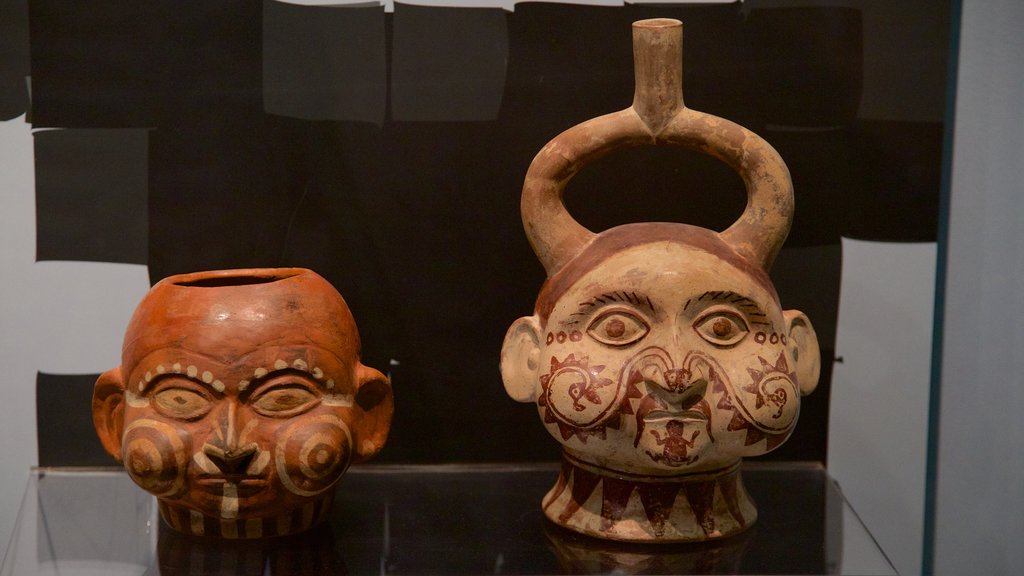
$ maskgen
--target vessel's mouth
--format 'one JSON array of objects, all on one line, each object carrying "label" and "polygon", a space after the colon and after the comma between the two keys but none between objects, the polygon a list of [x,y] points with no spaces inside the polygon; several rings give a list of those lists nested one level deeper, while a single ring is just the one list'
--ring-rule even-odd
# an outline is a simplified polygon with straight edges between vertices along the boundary
[{"label": "vessel's mouth", "polygon": [[688,380],[692,375],[685,374],[680,370],[672,370],[664,371],[656,368],[647,372],[645,381],[648,392],[647,401],[641,403],[637,411],[637,419],[650,422],[661,420],[710,420],[705,399],[709,382],[704,376],[692,381]]},{"label": "vessel's mouth", "polygon": [[664,410],[654,410],[645,414],[642,418],[648,422],[652,422],[660,420],[695,421],[699,420],[703,421],[707,421],[707,416],[698,410],[693,409],[690,409],[679,412],[675,412]]},{"label": "vessel's mouth", "polygon": [[174,282],[175,286],[206,288],[229,287],[263,284],[271,283],[296,276],[296,273],[275,273],[259,274],[245,273],[247,274],[229,275],[218,275]]},{"label": "vessel's mouth", "polygon": [[633,23],[633,26],[637,28],[671,28],[677,26],[681,26],[681,22],[677,19],[663,18],[653,18],[651,19],[641,20]]}]

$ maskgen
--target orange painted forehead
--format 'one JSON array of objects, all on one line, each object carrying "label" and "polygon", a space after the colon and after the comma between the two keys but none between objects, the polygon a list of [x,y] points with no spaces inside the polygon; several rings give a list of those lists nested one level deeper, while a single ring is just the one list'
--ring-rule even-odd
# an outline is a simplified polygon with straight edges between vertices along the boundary
[{"label": "orange painted forehead", "polygon": [[[777,304],[779,298],[767,274],[760,266],[751,263],[739,255],[714,232],[703,228],[678,223],[641,223],[624,225],[604,231],[574,258],[546,281],[542,287],[535,305],[535,313],[540,316],[542,323],[546,323],[548,317],[563,294],[585,275],[601,266],[603,262],[629,248],[657,242],[672,242],[709,253],[747,274],[750,278],[763,287]],[[650,265],[656,268],[657,262]]]},{"label": "orange painted forehead", "polygon": [[122,362],[127,367],[157,349],[181,348],[229,363],[261,347],[310,345],[334,352],[342,360],[358,360],[360,341],[352,315],[340,294],[323,278],[311,271],[302,269],[256,269],[206,272],[168,277],[155,285],[136,309],[125,335]]}]

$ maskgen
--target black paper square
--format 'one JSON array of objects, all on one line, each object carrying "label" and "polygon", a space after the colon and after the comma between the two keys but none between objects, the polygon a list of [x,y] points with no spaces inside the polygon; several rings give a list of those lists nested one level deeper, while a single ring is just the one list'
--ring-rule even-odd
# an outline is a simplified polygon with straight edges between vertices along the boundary
[{"label": "black paper square", "polygon": [[398,5],[395,10],[391,84],[391,118],[396,121],[484,121],[497,119],[504,90],[507,63],[509,56],[508,15],[500,8],[447,8]]},{"label": "black paper square", "polygon": [[27,0],[0,0],[0,121],[13,119],[25,113],[28,105],[28,87],[27,78],[30,74],[29,57],[29,25]]},{"label": "black paper square", "polygon": [[164,7],[125,1],[101,2],[65,2],[58,0],[33,0],[29,5],[31,44],[32,106],[34,125],[52,127],[132,127],[153,126],[154,110],[162,88],[160,60],[168,48],[165,26]]},{"label": "black paper square", "polygon": [[91,403],[93,387],[99,375],[95,374],[73,375],[57,375],[39,372],[37,376],[36,389],[38,460],[40,466],[104,466],[117,464],[104,450],[95,431],[91,413]]},{"label": "black paper square", "polygon": [[42,131],[34,133],[36,186],[37,260],[71,260],[146,264],[148,249],[148,131],[143,129],[77,129]]},{"label": "black paper square", "polygon": [[363,121],[380,124],[384,121],[386,106],[386,66],[385,15],[382,6],[304,6],[266,0],[264,4],[263,45],[263,90],[264,108],[267,113],[307,120]]}]

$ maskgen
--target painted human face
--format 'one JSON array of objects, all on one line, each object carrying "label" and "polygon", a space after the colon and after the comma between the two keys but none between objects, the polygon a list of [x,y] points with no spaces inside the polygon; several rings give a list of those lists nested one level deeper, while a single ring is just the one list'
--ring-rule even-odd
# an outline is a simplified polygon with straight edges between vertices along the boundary
[{"label": "painted human face", "polygon": [[168,278],[154,287],[134,315],[126,335],[121,367],[102,375],[94,392],[93,411],[98,433],[107,451],[123,463],[135,483],[160,498],[161,514],[176,529],[193,534],[248,538],[288,534],[308,528],[327,513],[335,485],[351,463],[373,456],[386,440],[392,411],[391,387],[384,375],[359,363],[359,334],[343,300],[326,281],[311,272],[295,269],[280,271],[229,271]]},{"label": "painted human face", "polygon": [[169,503],[180,504],[208,516],[225,519],[265,517],[283,508],[295,508],[331,489],[352,461],[353,441],[347,422],[353,420],[354,389],[350,369],[325,349],[295,344],[266,348],[254,337],[251,351],[229,364],[182,347],[159,349],[139,361],[130,371],[126,399],[122,458],[133,481]]},{"label": "painted human face", "polygon": [[711,253],[676,242],[666,241],[632,247],[614,255],[580,278],[559,297],[539,335],[538,375],[534,397],[545,426],[568,452],[583,460],[615,469],[657,474],[716,469],[741,457],[765,453],[782,443],[792,432],[799,410],[799,389],[792,350],[787,339],[787,320],[773,294],[748,274]]}]

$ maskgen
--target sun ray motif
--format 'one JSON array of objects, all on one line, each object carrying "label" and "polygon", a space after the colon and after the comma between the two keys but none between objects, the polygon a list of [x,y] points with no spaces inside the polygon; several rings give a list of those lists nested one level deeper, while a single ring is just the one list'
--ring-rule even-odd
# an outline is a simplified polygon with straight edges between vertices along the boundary
[{"label": "sun ray motif", "polygon": [[[730,431],[745,431],[744,446],[750,446],[756,444],[762,440],[766,440],[766,447],[769,452],[784,442],[788,436],[788,431],[775,434],[766,432],[759,429],[742,415],[740,411],[735,405],[721,382],[716,381],[714,389],[723,393],[716,406],[722,410],[732,411],[732,416],[726,428]],[[789,370],[788,363],[782,351],[774,364],[759,355],[760,370],[748,367],[747,371],[752,381],[740,389],[754,395],[756,408],[760,408],[767,404],[767,400],[764,395],[760,384],[772,374],[779,373],[783,374],[795,383],[797,378],[795,372]]]},{"label": "sun ray motif", "polygon": [[767,375],[774,373],[783,373],[795,382],[796,376],[795,372],[789,370],[787,361],[784,352],[782,352],[774,365],[762,357],[757,357],[761,365],[761,370],[747,367],[747,371],[751,377],[751,381],[743,390],[754,394],[756,399],[755,404],[756,408],[760,408],[767,404],[761,385]]},{"label": "sun ray motif", "polygon": [[628,386],[624,401],[614,398],[610,400],[619,404],[617,408],[611,410],[604,420],[594,425],[583,427],[563,420],[549,404],[548,397],[552,376],[562,369],[569,367],[576,368],[588,375],[588,381],[571,387],[569,393],[575,404],[585,401],[599,406],[602,401],[597,391],[615,383],[612,379],[598,376],[606,369],[604,365],[589,366],[588,357],[582,356],[578,360],[574,354],[569,354],[564,360],[560,361],[552,355],[550,372],[540,377],[542,393],[538,399],[538,406],[542,408],[544,423],[557,425],[562,441],[575,437],[585,444],[590,437],[606,439],[606,428],[620,429],[623,409],[630,413],[632,409],[629,405],[628,399],[643,396],[636,385]]}]

